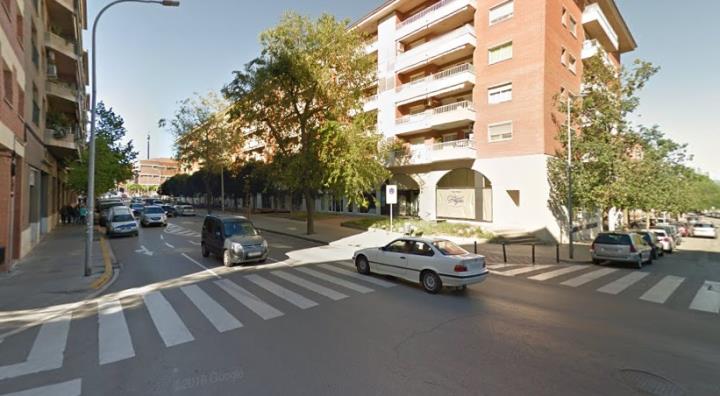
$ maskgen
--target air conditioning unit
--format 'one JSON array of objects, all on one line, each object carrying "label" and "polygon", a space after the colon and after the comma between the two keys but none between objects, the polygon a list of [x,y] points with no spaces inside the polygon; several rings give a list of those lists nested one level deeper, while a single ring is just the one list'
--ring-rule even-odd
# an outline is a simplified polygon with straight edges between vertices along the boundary
[{"label": "air conditioning unit", "polygon": [[47,67],[47,77],[49,78],[53,78],[53,79],[58,77],[58,72],[57,65],[53,64],[48,64]]}]

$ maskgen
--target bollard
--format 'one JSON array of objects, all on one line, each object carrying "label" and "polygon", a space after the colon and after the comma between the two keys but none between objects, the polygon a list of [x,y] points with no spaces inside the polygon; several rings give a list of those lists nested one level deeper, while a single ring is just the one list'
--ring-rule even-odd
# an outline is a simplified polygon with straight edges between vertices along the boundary
[{"label": "bollard", "polygon": [[558,244],[556,244],[556,263],[560,263],[560,245]]},{"label": "bollard", "polygon": [[474,241],[474,253],[477,254],[477,241]]},{"label": "bollard", "polygon": [[503,255],[504,264],[505,263],[507,263],[507,256],[506,249],[506,245],[504,242],[502,245]]},{"label": "bollard", "polygon": [[532,244],[532,264],[534,265],[536,263],[535,252],[535,244]]}]

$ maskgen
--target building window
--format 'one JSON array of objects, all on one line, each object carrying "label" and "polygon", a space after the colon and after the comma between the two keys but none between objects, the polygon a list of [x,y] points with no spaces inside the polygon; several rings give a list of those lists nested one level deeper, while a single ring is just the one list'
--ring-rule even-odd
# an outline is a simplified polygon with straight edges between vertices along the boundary
[{"label": "building window", "polygon": [[576,58],[575,59],[572,55],[568,55],[568,68],[571,72],[575,73],[577,72],[576,67],[577,67],[577,63]]},{"label": "building window", "polygon": [[563,7],[562,10],[561,22],[563,26],[567,26],[567,19],[568,15],[567,13],[567,9]]},{"label": "building window", "polygon": [[5,65],[3,72],[4,97],[6,101],[11,107],[13,104],[13,94],[14,80],[12,71]]},{"label": "building window", "polygon": [[509,122],[505,122],[494,124],[488,125],[488,136],[489,142],[496,142],[508,140],[512,139],[513,133],[513,126],[511,121],[507,121]]},{"label": "building window", "polygon": [[488,91],[488,104],[496,104],[513,100],[512,99],[512,83],[505,84],[489,88]]},{"label": "building window", "polygon": [[23,18],[19,13],[16,17],[16,32],[18,43],[19,43],[21,48],[24,46],[24,27]]},{"label": "building window", "polygon": [[18,90],[18,114],[23,120],[25,116],[24,111],[24,103],[25,99],[24,92],[21,86],[18,84],[17,88]]},{"label": "building window", "polygon": [[565,48],[561,48],[561,53],[560,62],[562,65],[566,65],[567,63],[567,51]]},{"label": "building window", "polygon": [[577,35],[577,24],[575,20],[572,16],[569,16],[569,29],[572,35],[575,36]]},{"label": "building window", "polygon": [[512,47],[512,41],[504,44],[488,49],[488,64],[494,64],[506,60],[511,59],[513,54]]},{"label": "building window", "polygon": [[489,11],[489,25],[495,24],[510,18],[514,15],[514,0],[508,1],[493,7]]}]

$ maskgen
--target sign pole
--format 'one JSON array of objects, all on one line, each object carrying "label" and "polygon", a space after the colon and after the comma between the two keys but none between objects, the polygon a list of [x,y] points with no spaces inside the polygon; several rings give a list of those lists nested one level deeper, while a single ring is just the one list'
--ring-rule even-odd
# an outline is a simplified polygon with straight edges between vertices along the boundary
[{"label": "sign pole", "polygon": [[390,205],[390,233],[393,229],[393,204],[397,204],[397,185],[386,185],[386,203]]},{"label": "sign pole", "polygon": [[393,230],[393,204],[390,204],[390,232],[394,231]]}]

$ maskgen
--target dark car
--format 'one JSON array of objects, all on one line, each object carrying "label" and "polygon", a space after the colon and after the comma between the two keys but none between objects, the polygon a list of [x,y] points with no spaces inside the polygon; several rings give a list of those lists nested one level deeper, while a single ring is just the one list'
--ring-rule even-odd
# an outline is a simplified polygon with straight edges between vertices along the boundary
[{"label": "dark car", "polygon": [[168,205],[161,205],[162,209],[164,210],[167,217],[177,217],[178,215],[178,213],[174,206]]},{"label": "dark car", "polygon": [[222,259],[224,265],[229,267],[236,263],[265,262],[269,252],[267,242],[249,220],[240,216],[220,216],[210,215],[205,217],[202,230],[201,243],[201,252],[203,257],[208,257],[211,253]]},{"label": "dark car", "polygon": [[132,209],[133,215],[137,218],[139,218],[141,216],[144,209],[144,205],[141,203],[132,203],[130,206],[131,211]]},{"label": "dark car", "polygon": [[659,239],[657,235],[653,232],[645,230],[638,231],[633,231],[638,234],[639,234],[652,249],[652,256],[654,260],[660,257],[664,256],[664,252],[662,244]]}]

